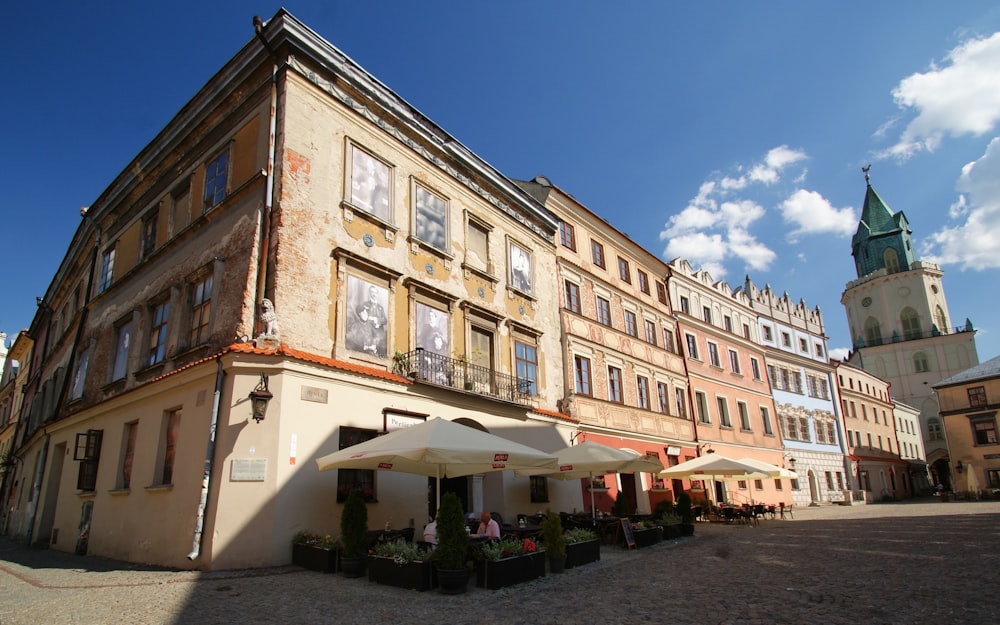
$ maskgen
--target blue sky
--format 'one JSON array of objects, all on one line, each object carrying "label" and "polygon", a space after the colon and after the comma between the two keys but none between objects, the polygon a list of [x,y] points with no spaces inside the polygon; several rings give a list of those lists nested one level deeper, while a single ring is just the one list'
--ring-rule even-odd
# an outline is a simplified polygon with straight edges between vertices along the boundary
[{"label": "blue sky", "polygon": [[[746,275],[823,312],[831,349],[849,347],[846,317],[839,299],[847,282],[856,277],[849,248],[866,188],[860,167],[872,163],[872,184],[889,206],[908,215],[919,257],[941,263],[953,324],[973,320],[981,361],[1000,354],[1000,296],[994,287],[1000,277],[1000,8],[995,2],[750,2],[444,1],[375,3],[289,0],[286,8],[483,158],[512,178],[529,179],[541,173],[665,261],[681,255],[737,287]],[[0,99],[0,115],[8,122],[0,157],[4,195],[0,329],[12,336],[27,327],[79,223],[79,207],[89,205],[202,85],[253,36],[252,15],[270,18],[280,5],[228,1],[17,3],[5,10],[6,33],[0,42],[7,97]]]}]

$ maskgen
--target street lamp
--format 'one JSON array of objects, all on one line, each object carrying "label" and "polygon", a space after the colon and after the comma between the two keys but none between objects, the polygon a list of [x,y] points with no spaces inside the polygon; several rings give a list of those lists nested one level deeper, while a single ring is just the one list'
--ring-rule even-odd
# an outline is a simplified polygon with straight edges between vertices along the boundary
[{"label": "street lamp", "polygon": [[251,401],[252,415],[253,419],[258,423],[265,418],[266,413],[269,401],[273,398],[273,394],[269,391],[268,384],[268,376],[262,373],[259,384],[247,395]]}]

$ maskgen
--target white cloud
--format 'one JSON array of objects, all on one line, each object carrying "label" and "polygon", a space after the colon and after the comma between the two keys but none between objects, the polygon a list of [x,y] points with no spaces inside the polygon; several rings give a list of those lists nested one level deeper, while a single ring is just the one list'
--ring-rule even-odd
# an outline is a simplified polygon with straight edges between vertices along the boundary
[{"label": "white cloud", "polygon": [[[961,44],[946,54],[944,67],[933,64],[927,72],[913,74],[903,79],[891,93],[900,109],[915,111],[916,115],[906,126],[896,144],[880,153],[879,157],[893,157],[905,160],[919,151],[934,152],[945,136],[982,135],[993,130],[1000,119],[1000,31],[987,38],[972,39]],[[875,133],[883,132],[889,126],[884,126]]]},{"label": "white cloud", "polygon": [[993,138],[982,157],[964,166],[956,186],[961,195],[959,200],[953,204],[949,214],[952,218],[965,217],[964,223],[942,229],[932,234],[924,247],[924,258],[938,264],[959,264],[961,268],[979,270],[1000,268],[1000,255],[996,254],[1000,246],[1000,138]]},{"label": "white cloud", "polygon": [[661,240],[671,237],[678,236],[691,231],[708,228],[717,222],[717,215],[714,211],[696,206],[692,204],[679,213],[670,217],[668,221],[666,230],[662,231],[660,235]]},{"label": "white cloud", "polygon": [[743,229],[735,228],[729,231],[729,251],[731,255],[743,260],[747,269],[766,271],[777,256],[774,252]]},{"label": "white cloud", "polygon": [[837,361],[845,360],[848,356],[850,352],[850,348],[836,348],[828,350],[828,355],[829,359]]},{"label": "white cloud", "polygon": [[788,235],[789,240],[795,241],[800,234],[822,234],[827,233],[842,237],[852,235],[857,226],[857,218],[852,207],[836,208],[818,192],[799,189],[781,203],[780,208],[785,221],[793,224],[797,227]]}]

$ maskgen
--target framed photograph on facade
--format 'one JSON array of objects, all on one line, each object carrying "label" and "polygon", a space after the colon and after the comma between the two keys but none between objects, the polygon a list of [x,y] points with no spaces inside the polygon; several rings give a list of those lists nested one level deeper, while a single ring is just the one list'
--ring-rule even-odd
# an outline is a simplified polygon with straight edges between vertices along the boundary
[{"label": "framed photograph on facade", "polygon": [[380,357],[386,357],[388,337],[387,332],[387,314],[388,290],[359,278],[349,275],[347,282],[347,315],[345,331],[345,341],[348,349]]},{"label": "framed photograph on facade", "polygon": [[449,356],[449,339],[447,314],[436,308],[417,302],[416,307],[417,339],[417,346],[427,351],[443,356]]},{"label": "framed photograph on facade", "polygon": [[355,207],[373,215],[386,223],[391,223],[391,170],[388,165],[355,145],[349,143],[350,169],[350,203]]},{"label": "framed photograph on facade", "polygon": [[509,242],[509,249],[510,284],[516,289],[526,293],[532,293],[532,259],[530,251],[513,242]]},{"label": "framed photograph on facade", "polygon": [[446,200],[414,181],[412,191],[414,206],[414,233],[417,239],[441,251],[448,251],[447,204]]}]

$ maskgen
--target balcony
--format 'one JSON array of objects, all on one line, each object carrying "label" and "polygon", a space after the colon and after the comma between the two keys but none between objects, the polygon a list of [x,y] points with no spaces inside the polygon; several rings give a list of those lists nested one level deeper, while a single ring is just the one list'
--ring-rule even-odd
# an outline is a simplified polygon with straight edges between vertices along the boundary
[{"label": "balcony", "polygon": [[895,329],[890,337],[881,336],[865,339],[859,336],[856,341],[855,349],[877,346],[936,337],[941,335],[956,334],[975,331],[970,322],[963,326],[958,326],[951,328],[945,328],[942,333],[935,325],[929,330],[918,332],[907,332],[901,335]]},{"label": "balcony", "polygon": [[419,348],[411,352],[397,354],[394,358],[394,372],[412,379],[417,382],[453,389],[519,405],[530,406],[535,389],[535,383],[527,379],[522,379],[462,360],[448,357]]}]

